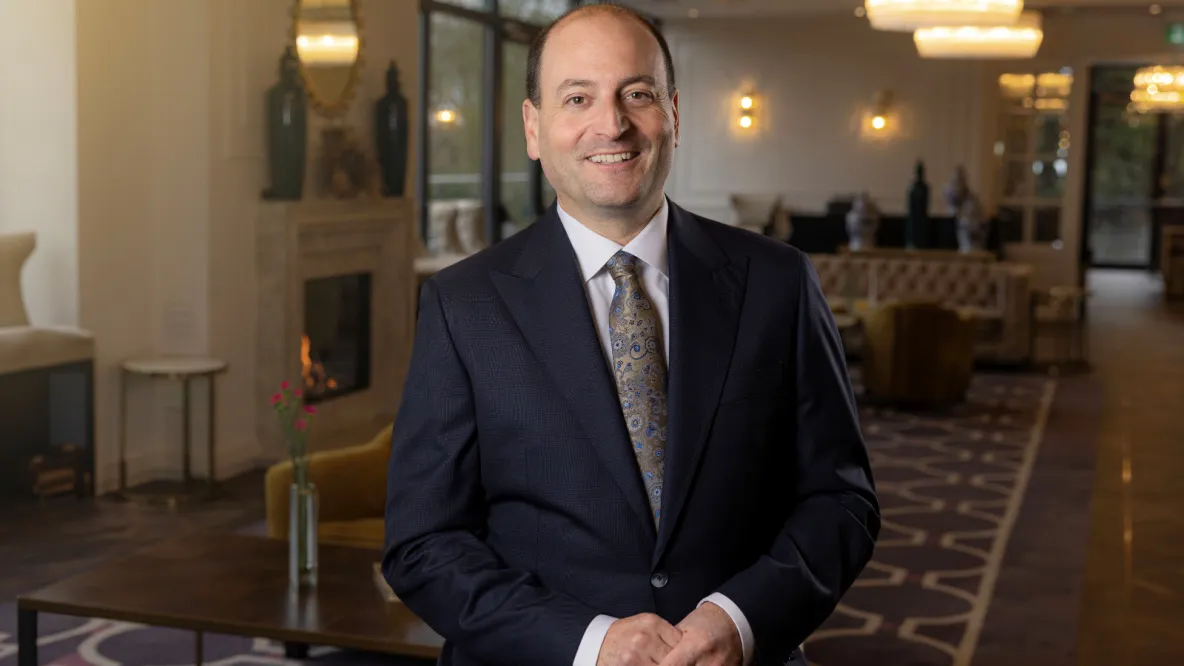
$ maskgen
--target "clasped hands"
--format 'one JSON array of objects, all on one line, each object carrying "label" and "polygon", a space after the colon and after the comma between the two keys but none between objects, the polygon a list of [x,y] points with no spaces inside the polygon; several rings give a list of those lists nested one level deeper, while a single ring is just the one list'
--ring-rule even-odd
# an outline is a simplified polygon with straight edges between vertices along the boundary
[{"label": "clasped hands", "polygon": [[701,605],[676,626],[653,614],[641,614],[615,621],[608,630],[601,647],[596,666],[741,666],[743,658],[740,635],[730,616],[719,606],[709,602]]}]

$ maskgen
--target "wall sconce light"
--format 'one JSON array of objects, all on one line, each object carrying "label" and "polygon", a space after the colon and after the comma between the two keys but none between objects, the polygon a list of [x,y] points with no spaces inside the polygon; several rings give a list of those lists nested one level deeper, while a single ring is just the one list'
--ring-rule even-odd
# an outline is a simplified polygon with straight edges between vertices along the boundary
[{"label": "wall sconce light", "polygon": [[865,138],[874,139],[885,139],[895,135],[897,128],[894,106],[894,95],[891,90],[883,89],[876,94],[870,107],[863,114],[863,119],[861,125],[861,133]]},{"label": "wall sconce light", "polygon": [[739,101],[740,110],[737,120],[738,125],[743,129],[752,129],[755,125],[755,109],[757,105],[755,94],[750,93],[743,94]]},{"label": "wall sconce light", "polygon": [[892,110],[894,96],[891,90],[884,89],[878,92],[875,98],[872,111],[873,115],[871,123],[874,130],[881,131],[887,128]]}]

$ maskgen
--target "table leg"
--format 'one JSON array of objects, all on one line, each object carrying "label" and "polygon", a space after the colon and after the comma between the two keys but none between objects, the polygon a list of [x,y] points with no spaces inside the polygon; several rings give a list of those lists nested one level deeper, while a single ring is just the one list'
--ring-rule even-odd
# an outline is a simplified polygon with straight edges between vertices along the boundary
[{"label": "table leg", "polygon": [[190,381],[188,377],[182,378],[182,407],[183,437],[182,441],[183,455],[183,478],[184,486],[187,491],[191,480],[191,441],[190,432],[191,428],[190,417]]},{"label": "table leg", "polygon": [[38,652],[37,639],[38,635],[37,622],[37,611],[18,607],[18,666],[38,666]]},{"label": "table leg", "polygon": [[309,655],[309,644],[305,643],[289,642],[284,642],[285,658],[290,659],[307,659]]},{"label": "table leg", "polygon": [[208,426],[207,437],[208,459],[208,490],[211,495],[214,495],[216,484],[215,443],[216,439],[215,436],[216,420],[215,415],[216,399],[214,387],[215,379],[212,374],[206,377],[208,394]]},{"label": "table leg", "polygon": [[195,666],[202,666],[204,659],[203,632],[201,631],[196,631],[195,634],[196,639],[195,646]]},{"label": "table leg", "polygon": [[[119,492],[121,496],[125,495],[127,488],[126,439],[127,435],[127,418],[128,414],[127,403],[127,383],[129,378],[126,372],[120,372],[120,397],[119,452]],[[96,446],[92,440],[91,447]]]}]

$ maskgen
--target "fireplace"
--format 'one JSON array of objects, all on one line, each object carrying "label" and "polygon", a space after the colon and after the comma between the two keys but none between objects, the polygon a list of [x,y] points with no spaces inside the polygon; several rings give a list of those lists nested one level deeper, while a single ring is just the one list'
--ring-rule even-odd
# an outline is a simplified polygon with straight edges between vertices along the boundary
[{"label": "fireplace", "polygon": [[300,349],[301,373],[306,404],[314,404],[369,388],[371,369],[371,274],[367,272],[309,279],[304,282],[304,323]]}]

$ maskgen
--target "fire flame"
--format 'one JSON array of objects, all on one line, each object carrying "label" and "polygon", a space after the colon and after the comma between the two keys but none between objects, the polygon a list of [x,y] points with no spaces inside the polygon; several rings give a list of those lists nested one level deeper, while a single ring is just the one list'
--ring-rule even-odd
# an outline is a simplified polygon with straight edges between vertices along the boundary
[{"label": "fire flame", "polygon": [[321,362],[312,362],[310,350],[310,341],[308,335],[302,335],[300,356],[302,368],[301,373],[304,386],[313,391],[320,392],[337,388],[337,383],[335,379],[326,376],[325,370]]}]

